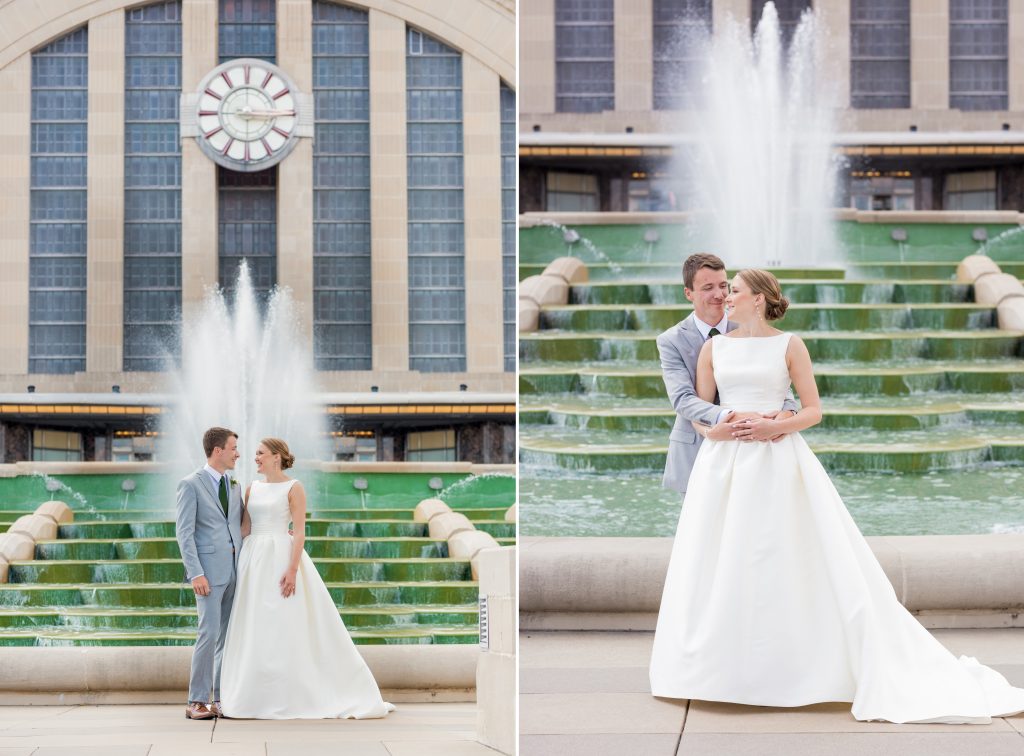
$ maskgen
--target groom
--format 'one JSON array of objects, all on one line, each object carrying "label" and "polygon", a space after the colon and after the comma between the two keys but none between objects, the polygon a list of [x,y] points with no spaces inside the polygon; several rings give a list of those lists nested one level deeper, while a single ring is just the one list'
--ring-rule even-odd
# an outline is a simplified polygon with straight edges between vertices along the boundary
[{"label": "groom", "polygon": [[192,658],[186,718],[207,719],[220,715],[220,674],[223,646],[234,595],[236,562],[241,548],[241,501],[240,486],[228,472],[234,469],[239,454],[237,450],[237,434],[225,428],[213,427],[204,433],[203,444],[207,460],[206,466],[180,480],[177,490],[176,534],[186,574],[195,594],[198,616],[198,632]]},{"label": "groom", "polygon": [[[717,440],[734,440],[732,423],[756,413],[738,414],[730,409],[702,400],[695,391],[697,361],[702,345],[711,337],[734,330],[737,326],[729,322],[724,307],[729,288],[725,266],[721,259],[712,254],[698,253],[687,258],[683,266],[684,294],[693,304],[693,312],[687,318],[658,336],[657,340],[664,381],[670,401],[677,414],[671,435],[662,486],[685,494],[689,477],[703,437],[695,432],[691,421],[708,426],[707,438]],[[791,390],[777,416],[782,420],[798,410]]]}]

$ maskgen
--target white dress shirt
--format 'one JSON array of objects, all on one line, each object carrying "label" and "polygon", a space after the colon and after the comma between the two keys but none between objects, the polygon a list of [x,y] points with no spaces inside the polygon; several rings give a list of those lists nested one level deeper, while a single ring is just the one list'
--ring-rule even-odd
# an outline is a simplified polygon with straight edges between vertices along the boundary
[{"label": "white dress shirt", "polygon": [[[727,333],[728,321],[728,317],[726,313],[719,323],[713,326],[706,323],[694,314],[694,320],[704,340],[707,341],[711,329],[716,328],[722,336]],[[717,423],[721,423],[724,419],[733,410],[723,408],[718,417]]]}]

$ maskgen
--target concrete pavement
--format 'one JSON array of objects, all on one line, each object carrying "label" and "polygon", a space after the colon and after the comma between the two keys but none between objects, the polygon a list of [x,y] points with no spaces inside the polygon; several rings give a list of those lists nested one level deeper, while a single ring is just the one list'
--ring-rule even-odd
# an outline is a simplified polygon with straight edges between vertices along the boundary
[{"label": "concrete pavement", "polygon": [[[788,709],[652,698],[649,691],[648,668],[653,633],[646,632],[530,632],[520,634],[520,756],[798,756],[965,756],[1024,756],[1024,715],[993,720],[991,725],[902,725],[857,722],[851,715],[849,704],[826,704]],[[973,655],[1002,672],[1012,683],[1024,687],[1024,629],[948,630],[932,631],[953,652]]]},{"label": "concrete pavement", "polygon": [[0,706],[0,756],[219,756],[495,756],[499,753],[475,741],[477,709],[473,703],[398,703],[398,710],[381,720],[292,720],[288,721],[232,720],[189,721],[184,718],[184,705],[148,705]]}]

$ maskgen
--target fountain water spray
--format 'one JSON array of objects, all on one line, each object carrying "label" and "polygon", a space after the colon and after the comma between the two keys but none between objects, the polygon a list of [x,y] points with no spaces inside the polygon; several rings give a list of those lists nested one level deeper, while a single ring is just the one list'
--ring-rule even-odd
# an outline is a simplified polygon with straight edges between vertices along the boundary
[{"label": "fountain water spray", "polygon": [[745,25],[729,18],[707,43],[706,66],[696,87],[701,105],[686,136],[695,140],[693,148],[680,151],[687,164],[678,171],[695,179],[700,205],[707,211],[712,250],[726,260],[730,268],[820,265],[840,259],[832,217],[838,162],[833,151],[833,103],[829,91],[824,38],[811,11],[804,14],[787,50],[784,45],[775,4],[767,3],[752,40]]},{"label": "fountain water spray", "polygon": [[221,289],[210,289],[196,318],[187,318],[182,327],[182,368],[173,374],[175,404],[165,420],[166,450],[175,472],[182,475],[204,464],[202,433],[211,426],[225,426],[239,434],[236,476],[244,486],[256,476],[254,457],[260,439],[270,436],[283,438],[298,459],[322,459],[321,446],[325,443],[323,410],[315,402],[311,349],[307,337],[302,333],[289,290],[274,289],[263,317],[260,313],[247,264],[243,261],[235,288],[233,308],[229,306]]}]

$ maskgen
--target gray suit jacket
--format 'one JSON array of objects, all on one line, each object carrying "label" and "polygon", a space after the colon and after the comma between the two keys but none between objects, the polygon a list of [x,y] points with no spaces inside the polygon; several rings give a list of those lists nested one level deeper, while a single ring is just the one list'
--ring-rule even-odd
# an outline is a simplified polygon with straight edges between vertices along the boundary
[{"label": "gray suit jacket", "polygon": [[176,536],[185,568],[187,581],[203,574],[211,585],[223,585],[232,581],[236,561],[241,549],[241,483],[230,487],[228,514],[226,518],[215,485],[209,475],[202,468],[180,480],[177,490]]},{"label": "gray suit jacket", "polygon": [[[671,433],[663,481],[663,487],[684,493],[703,437],[694,431],[691,420],[710,427],[716,423],[722,407],[702,400],[697,394],[695,388],[697,361],[705,340],[695,322],[695,315],[691,313],[687,318],[658,336],[657,341],[665,385],[669,398],[677,415]],[[799,411],[790,389],[781,410]],[[737,326],[729,322],[727,331],[733,331]]]}]

